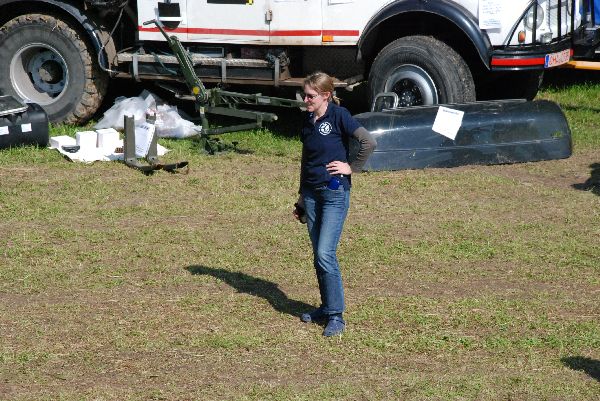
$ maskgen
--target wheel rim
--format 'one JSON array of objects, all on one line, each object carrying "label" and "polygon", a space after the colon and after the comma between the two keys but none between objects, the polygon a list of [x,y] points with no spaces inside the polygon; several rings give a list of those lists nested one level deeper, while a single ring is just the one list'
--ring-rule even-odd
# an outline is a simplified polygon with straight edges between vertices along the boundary
[{"label": "wheel rim", "polygon": [[33,43],[25,46],[18,50],[12,58],[10,65],[10,76],[13,87],[19,96],[26,100],[32,101],[41,105],[47,105],[53,103],[64,93],[69,81],[69,73],[67,65],[61,54],[55,49],[49,45],[38,43]]},{"label": "wheel rim", "polygon": [[437,104],[438,100],[437,90],[434,82],[430,75],[423,69],[415,65],[402,65],[393,71],[393,72],[386,81],[384,91],[387,92],[395,92],[399,98],[399,105],[402,107]]}]

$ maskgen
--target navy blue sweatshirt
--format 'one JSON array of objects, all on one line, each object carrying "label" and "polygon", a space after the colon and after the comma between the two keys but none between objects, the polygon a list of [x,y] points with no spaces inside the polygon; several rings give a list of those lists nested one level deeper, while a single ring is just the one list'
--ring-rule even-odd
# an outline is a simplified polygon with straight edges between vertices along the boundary
[{"label": "navy blue sweatshirt", "polygon": [[[326,169],[327,164],[333,161],[348,162],[348,141],[350,137],[361,125],[351,115],[347,109],[330,102],[324,115],[313,124],[314,114],[308,113],[301,132],[301,139],[303,146],[301,180],[301,187],[316,188],[327,184],[332,177]],[[350,177],[345,176],[339,179],[347,191],[350,187]]]}]

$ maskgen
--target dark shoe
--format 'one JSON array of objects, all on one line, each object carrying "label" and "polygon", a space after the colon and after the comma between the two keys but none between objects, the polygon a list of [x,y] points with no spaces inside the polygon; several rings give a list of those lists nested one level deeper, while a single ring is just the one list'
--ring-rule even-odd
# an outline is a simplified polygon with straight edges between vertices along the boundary
[{"label": "dark shoe", "polygon": [[319,308],[309,313],[303,313],[301,316],[301,321],[307,323],[326,320],[327,316],[327,315],[323,313],[322,309],[320,308]]},{"label": "dark shoe", "polygon": [[337,315],[330,317],[327,325],[323,333],[324,336],[329,337],[335,336],[337,335],[341,335],[345,328],[345,323],[342,317]]}]

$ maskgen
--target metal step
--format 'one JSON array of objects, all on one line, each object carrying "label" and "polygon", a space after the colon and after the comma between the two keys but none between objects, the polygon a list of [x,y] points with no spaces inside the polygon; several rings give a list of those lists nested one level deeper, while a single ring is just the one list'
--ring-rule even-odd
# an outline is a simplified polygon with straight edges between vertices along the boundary
[{"label": "metal step", "polygon": [[[305,77],[289,77],[291,78],[282,79],[278,82],[282,86],[291,86],[302,87],[304,82]],[[342,81],[334,77],[333,79],[333,83],[335,88],[343,88],[349,86],[349,82]]]},{"label": "metal step", "polygon": [[[280,69],[278,60],[275,61],[275,65],[265,60],[257,59],[241,59],[222,57],[211,57],[191,52],[191,58],[197,74],[203,81],[212,83],[251,84],[298,87],[303,85],[304,77],[290,77],[288,69]],[[133,67],[130,71],[118,73],[120,77],[133,77],[137,80],[179,80],[176,76],[163,74],[158,71],[149,71],[156,67],[164,68],[157,64],[169,65],[168,69],[176,69],[178,62],[176,56],[160,54],[141,54],[133,52],[122,52],[117,55],[118,63],[132,63]],[[345,81],[334,78],[334,85],[337,88],[345,87],[358,81],[353,77]]]},{"label": "metal step", "polygon": [[[272,69],[273,65],[266,60],[254,59],[221,58],[211,57],[195,53],[190,53],[194,65],[213,66],[239,67],[252,68],[268,68]],[[160,62],[166,64],[177,64],[178,62],[176,57],[171,55],[149,54],[144,54],[124,52],[122,53],[118,53],[117,58],[119,63],[133,62],[137,58],[137,63],[153,63]]]}]

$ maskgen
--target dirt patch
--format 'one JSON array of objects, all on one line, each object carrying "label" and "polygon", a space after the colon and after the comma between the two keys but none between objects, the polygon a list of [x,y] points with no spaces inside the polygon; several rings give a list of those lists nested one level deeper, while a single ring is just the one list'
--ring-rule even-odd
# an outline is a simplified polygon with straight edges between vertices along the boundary
[{"label": "dirt patch", "polygon": [[540,185],[548,188],[563,189],[573,189],[589,180],[594,170],[594,166],[600,161],[600,157],[596,151],[585,151],[583,152],[577,152],[568,159],[551,161],[501,166],[501,168],[497,168],[489,167],[493,174],[516,180],[518,182],[524,185]]},{"label": "dirt patch", "polygon": [[348,330],[342,338],[329,341],[322,337],[323,326],[302,324],[297,315],[318,305],[318,294],[305,227],[293,221],[289,212],[297,194],[297,165],[286,158],[232,154],[209,159],[192,154],[190,174],[145,177],[120,165],[76,166],[57,163],[37,168],[1,168],[0,311],[0,392],[3,399],[67,400],[296,399],[537,399],[596,400],[598,386],[560,362],[562,357],[576,355],[599,361],[597,268],[593,262],[600,256],[597,241],[599,197],[576,191],[573,185],[588,180],[596,155],[590,151],[559,161],[500,166],[481,166],[365,174],[355,178],[352,207],[339,252],[346,285]]}]

